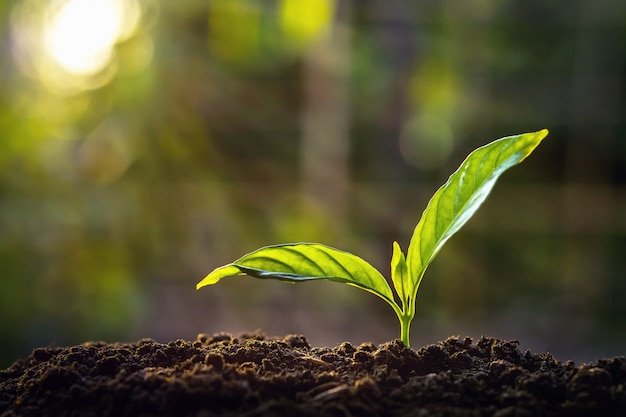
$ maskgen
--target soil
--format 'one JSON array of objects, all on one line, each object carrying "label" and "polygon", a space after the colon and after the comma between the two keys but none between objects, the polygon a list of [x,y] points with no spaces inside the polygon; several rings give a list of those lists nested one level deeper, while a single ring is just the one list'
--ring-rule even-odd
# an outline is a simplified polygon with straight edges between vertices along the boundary
[{"label": "soil", "polygon": [[128,344],[89,343],[65,348],[38,348],[27,358],[0,372],[0,416],[199,416],[495,416],[626,416],[626,359],[618,357],[578,366],[571,362],[558,362],[550,355],[519,351],[517,342],[484,337],[475,343],[469,338],[451,337],[442,342],[415,350],[408,349],[398,340],[380,345],[344,343],[334,348],[312,348],[303,336],[293,335],[278,339],[270,339],[259,333],[234,336],[229,334],[199,335],[196,342],[180,340],[164,344],[147,339]]}]

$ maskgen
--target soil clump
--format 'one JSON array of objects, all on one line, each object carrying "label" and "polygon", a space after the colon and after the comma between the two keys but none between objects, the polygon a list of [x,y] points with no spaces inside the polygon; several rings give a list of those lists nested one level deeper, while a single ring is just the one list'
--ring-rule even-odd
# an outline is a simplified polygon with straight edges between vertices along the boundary
[{"label": "soil clump", "polygon": [[626,416],[626,360],[622,357],[598,360],[591,364],[576,365],[572,362],[559,362],[547,353],[520,352],[517,342],[484,337],[474,343],[470,338],[451,337],[435,345],[428,345],[415,351],[407,348],[398,340],[380,345],[343,343],[333,348],[312,348],[304,336],[294,335],[273,339],[257,333],[234,336],[229,334],[199,335],[196,341],[179,340],[164,344],[147,339],[132,343],[90,343],[64,348],[36,348],[29,357],[0,372],[0,417],[61,416],[177,416],[202,417],[225,416],[425,416]]}]

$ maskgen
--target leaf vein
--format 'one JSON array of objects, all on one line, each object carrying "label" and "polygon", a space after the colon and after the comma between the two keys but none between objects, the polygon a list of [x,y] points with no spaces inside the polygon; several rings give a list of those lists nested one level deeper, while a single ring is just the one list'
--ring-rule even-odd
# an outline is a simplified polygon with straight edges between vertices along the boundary
[{"label": "leaf vein", "polygon": [[[326,272],[320,265],[320,264],[313,259],[307,254],[292,247],[285,247],[281,249],[294,254],[298,256],[298,257],[306,260],[308,264],[321,273],[325,274]],[[314,246],[312,245],[311,244],[311,248],[315,250]]]}]

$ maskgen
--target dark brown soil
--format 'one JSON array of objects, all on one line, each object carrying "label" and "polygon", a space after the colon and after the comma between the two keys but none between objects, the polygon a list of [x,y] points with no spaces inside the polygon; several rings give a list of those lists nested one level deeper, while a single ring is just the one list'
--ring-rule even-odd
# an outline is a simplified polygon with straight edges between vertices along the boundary
[{"label": "dark brown soil", "polygon": [[212,336],[200,335],[195,342],[180,340],[165,344],[144,340],[130,344],[89,343],[67,348],[38,348],[27,358],[0,372],[0,416],[346,416],[626,416],[626,360],[622,357],[599,360],[593,364],[577,366],[571,362],[560,363],[549,354],[536,355],[528,351],[520,353],[515,342],[483,337],[476,344],[469,338],[452,337],[436,345],[431,345],[412,351],[396,340],[379,346],[365,344],[356,347],[346,342],[334,348],[311,348],[303,336],[288,336],[283,339],[269,339],[260,334],[234,336],[221,334]]}]

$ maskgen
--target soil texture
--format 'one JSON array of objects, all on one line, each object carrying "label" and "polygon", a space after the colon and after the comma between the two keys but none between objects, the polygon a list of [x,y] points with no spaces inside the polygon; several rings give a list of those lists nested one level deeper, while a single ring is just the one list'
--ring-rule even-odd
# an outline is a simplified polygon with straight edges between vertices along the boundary
[{"label": "soil texture", "polygon": [[517,342],[484,337],[474,343],[470,338],[451,337],[442,342],[415,350],[408,349],[398,340],[380,345],[344,343],[334,348],[312,348],[303,336],[294,335],[272,340],[260,333],[235,336],[229,334],[199,335],[197,341],[179,340],[164,344],[147,339],[127,344],[88,343],[66,348],[36,348],[29,357],[0,372],[0,417],[61,416],[335,416],[589,416],[626,416],[626,361],[622,356],[583,365],[557,361],[550,355],[519,351]]}]

